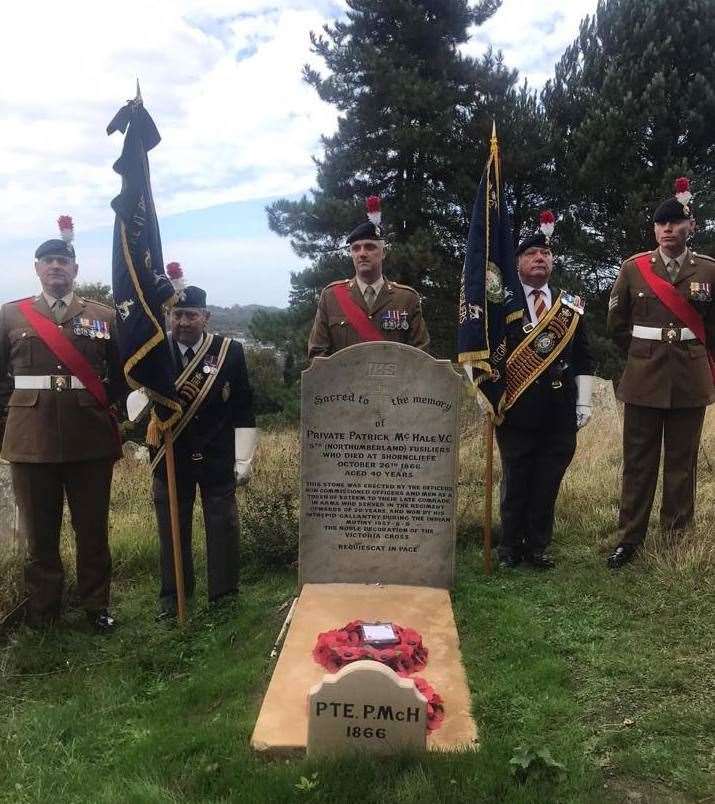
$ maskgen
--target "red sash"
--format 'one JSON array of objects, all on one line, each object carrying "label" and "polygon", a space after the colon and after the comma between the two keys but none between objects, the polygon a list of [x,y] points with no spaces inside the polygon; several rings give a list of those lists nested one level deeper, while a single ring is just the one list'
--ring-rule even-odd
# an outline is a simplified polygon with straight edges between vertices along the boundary
[{"label": "red sash", "polygon": [[706,347],[709,364],[714,383],[715,381],[715,357],[707,348],[705,329],[703,320],[696,310],[682,297],[678,294],[673,285],[654,273],[650,258],[644,254],[637,257],[634,261],[643,278],[662,303],[683,323],[689,328]]},{"label": "red sash", "polygon": [[333,287],[334,293],[342,312],[350,325],[358,335],[362,341],[380,341],[385,340],[384,336],[367,315],[363,309],[359,307],[351,297],[346,283]]},{"label": "red sash", "polygon": [[32,307],[35,298],[31,297],[23,300],[18,304],[18,308],[44,343],[56,357],[68,367],[72,375],[76,376],[102,407],[106,409],[109,405],[105,387],[86,358],[82,355],[65,335],[62,329]]}]

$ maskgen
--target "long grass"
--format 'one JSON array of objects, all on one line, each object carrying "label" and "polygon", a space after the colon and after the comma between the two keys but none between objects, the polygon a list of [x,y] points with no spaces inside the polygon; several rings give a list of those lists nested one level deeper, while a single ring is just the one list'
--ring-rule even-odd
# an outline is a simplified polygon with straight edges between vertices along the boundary
[{"label": "long grass", "polygon": [[[295,589],[298,501],[298,439],[296,431],[264,433],[251,486],[239,491],[244,565],[241,601],[216,609],[207,608],[204,582],[199,582],[188,627],[182,632],[153,621],[158,583],[158,556],[147,466],[127,461],[118,463],[113,490],[110,533],[114,560],[114,609],[122,625],[110,640],[88,633],[74,602],[73,543],[67,522],[62,540],[67,574],[67,613],[61,627],[33,632],[20,625],[5,630],[0,647],[0,802],[276,802],[308,800],[358,802],[691,802],[712,800],[715,766],[713,539],[715,528],[715,477],[707,462],[715,459],[715,416],[708,412],[698,478],[698,514],[694,529],[678,538],[658,533],[656,509],[644,555],[618,574],[607,571],[604,560],[613,542],[620,488],[620,427],[617,408],[598,410],[591,424],[579,434],[579,447],[559,498],[554,548],[558,569],[547,574],[521,570],[484,575],[480,548],[483,498],[483,437],[472,399],[464,405],[458,513],[458,575],[453,600],[481,743],[479,753],[372,760],[261,762],[250,752],[249,739],[272,668],[268,655]],[[22,592],[19,558],[0,551],[0,620],[19,601]],[[521,749],[534,753],[547,748],[564,771],[534,761],[522,776],[514,775],[510,761]],[[196,506],[195,535],[198,577],[205,572],[200,506]]]}]

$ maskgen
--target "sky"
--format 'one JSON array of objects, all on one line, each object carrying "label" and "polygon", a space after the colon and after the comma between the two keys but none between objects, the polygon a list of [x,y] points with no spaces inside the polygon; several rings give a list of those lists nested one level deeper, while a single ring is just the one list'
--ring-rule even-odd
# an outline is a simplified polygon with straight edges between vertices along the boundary
[{"label": "sky", "polygon": [[[345,14],[345,0],[123,0],[119,2],[27,0],[4,7],[0,52],[2,125],[0,129],[0,303],[38,291],[32,253],[40,241],[57,236],[56,218],[63,213],[74,216],[80,281],[111,282],[112,211],[109,204],[121,185],[111,166],[121,152],[122,134],[106,135],[106,125],[127,99],[134,96],[136,78],[140,80],[143,99],[163,138],[150,155],[153,191],[162,233],[164,259],[182,263],[187,282],[206,288],[210,303],[287,305],[291,272],[305,267],[284,240],[268,230],[264,206],[279,197],[298,198],[314,185],[314,157],[321,155],[320,137],[334,132],[337,114],[300,77],[304,63],[322,69],[322,63],[310,51],[309,34]],[[477,56],[489,46],[504,53],[506,63],[538,89],[551,76],[554,63],[577,34],[580,20],[595,10],[596,0],[533,3],[522,0],[504,0],[501,10],[473,32],[464,52]]]}]

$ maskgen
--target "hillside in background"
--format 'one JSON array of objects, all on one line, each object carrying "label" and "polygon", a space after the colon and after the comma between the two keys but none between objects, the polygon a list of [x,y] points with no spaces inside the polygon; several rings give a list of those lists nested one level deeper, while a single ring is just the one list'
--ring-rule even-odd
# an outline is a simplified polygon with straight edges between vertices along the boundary
[{"label": "hillside in background", "polygon": [[211,315],[210,330],[234,337],[249,338],[249,325],[254,315],[259,311],[264,311],[268,313],[280,312],[280,308],[253,304],[242,306],[237,304],[230,307],[223,307],[207,305]]}]

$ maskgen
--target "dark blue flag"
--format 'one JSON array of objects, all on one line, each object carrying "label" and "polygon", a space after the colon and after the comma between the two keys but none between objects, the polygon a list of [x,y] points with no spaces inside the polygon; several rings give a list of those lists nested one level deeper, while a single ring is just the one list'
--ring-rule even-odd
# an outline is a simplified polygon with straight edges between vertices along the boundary
[{"label": "dark blue flag", "polygon": [[176,291],[164,272],[160,233],[151,188],[147,153],[159,143],[160,136],[138,93],[136,99],[127,103],[115,116],[107,128],[108,135],[118,130],[125,134],[123,150],[113,169],[122,176],[121,193],[111,202],[115,213],[112,264],[112,285],[117,314],[119,349],[126,379],[131,389],[143,388],[154,403],[154,414],[161,431],[171,426],[179,419],[181,408],[174,387],[174,371],[164,327],[164,304],[173,300]]},{"label": "dark blue flag", "polygon": [[498,145],[495,128],[493,129],[489,157],[482,176],[473,208],[460,290],[458,341],[459,361],[477,387],[497,424],[503,420],[506,391],[507,325],[522,318],[524,307],[523,290],[516,271],[510,219],[502,186]]}]

